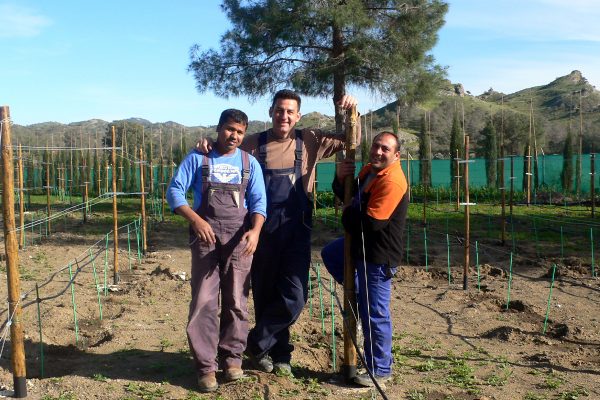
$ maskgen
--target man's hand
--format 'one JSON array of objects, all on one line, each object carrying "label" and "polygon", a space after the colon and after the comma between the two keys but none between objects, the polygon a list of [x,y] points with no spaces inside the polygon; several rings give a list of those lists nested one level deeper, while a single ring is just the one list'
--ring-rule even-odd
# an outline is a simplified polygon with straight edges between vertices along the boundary
[{"label": "man's hand", "polygon": [[349,109],[354,106],[358,106],[358,100],[354,97],[350,95],[344,95],[341,100],[337,103],[343,109]]},{"label": "man's hand", "polygon": [[249,256],[253,255],[256,249],[259,240],[260,230],[252,229],[245,233],[242,237],[241,242],[245,242],[246,244],[242,252],[242,256]]},{"label": "man's hand", "polygon": [[192,228],[197,235],[200,240],[210,245],[215,244],[216,242],[216,237],[212,228],[204,219],[199,217],[194,219],[194,220],[191,224]]},{"label": "man's hand", "polygon": [[206,154],[208,154],[212,149],[214,142],[211,138],[205,137],[197,142],[196,145],[196,149],[200,152]]},{"label": "man's hand", "polygon": [[252,228],[247,231],[242,237],[241,241],[246,243],[244,248],[242,252],[242,256],[249,256],[253,255],[257,247],[260,235],[261,230],[265,220],[265,217],[262,215],[257,213],[253,213],[251,217]]},{"label": "man's hand", "polygon": [[349,159],[343,159],[340,163],[336,165],[336,175],[338,182],[343,184],[344,180],[348,175],[354,177],[355,172],[356,168],[354,160]]}]

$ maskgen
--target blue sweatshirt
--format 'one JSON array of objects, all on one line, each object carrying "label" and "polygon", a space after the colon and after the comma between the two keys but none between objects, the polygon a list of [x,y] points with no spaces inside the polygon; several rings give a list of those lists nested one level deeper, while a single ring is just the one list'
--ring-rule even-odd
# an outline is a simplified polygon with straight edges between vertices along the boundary
[{"label": "blue sweatshirt", "polygon": [[[192,209],[196,210],[200,207],[202,194],[202,165],[204,154],[193,149],[180,164],[167,189],[166,198],[172,211],[183,205],[189,205],[184,195],[191,187],[194,200]],[[236,149],[233,155],[222,155],[214,148],[209,154],[210,180],[214,182],[229,183],[240,183],[243,169],[241,151],[240,149]],[[257,213],[263,215],[266,219],[266,195],[262,171],[258,162],[253,156],[249,155],[250,174],[246,190],[244,206],[248,209],[249,213]]]}]

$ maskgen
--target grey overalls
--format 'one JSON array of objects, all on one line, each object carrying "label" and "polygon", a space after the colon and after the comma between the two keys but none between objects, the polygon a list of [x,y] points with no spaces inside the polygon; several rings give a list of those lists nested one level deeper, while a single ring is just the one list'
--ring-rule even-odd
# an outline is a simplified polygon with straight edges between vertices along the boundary
[{"label": "grey overalls", "polygon": [[[202,197],[200,207],[194,211],[211,225],[216,237],[216,243],[212,245],[199,241],[195,232],[190,231],[190,237],[192,260],[192,274],[191,279],[192,299],[190,305],[187,332],[190,348],[199,374],[203,375],[221,368],[240,367],[242,362],[242,354],[245,349],[248,329],[247,314],[247,300],[249,293],[249,275],[252,256],[241,257],[241,253],[245,245],[239,241],[249,226],[249,216],[244,204],[244,199],[249,177],[249,162],[248,153],[240,150],[243,167],[241,184],[212,182],[210,178],[209,156],[203,157],[202,172]],[[221,311],[219,320],[219,291],[221,296]]]},{"label": "grey overalls", "polygon": [[260,357],[268,353],[275,362],[290,362],[293,347],[289,342],[289,327],[297,320],[307,300],[308,273],[310,262],[310,236],[312,221],[310,203],[302,184],[302,164],[303,150],[302,131],[295,130],[296,142],[294,168],[272,169],[266,165],[266,154],[267,132],[262,132],[259,137],[257,158],[262,168],[267,196],[267,218],[263,227],[252,265],[252,288],[256,319],[256,325],[250,332],[248,338],[248,347],[253,354]]}]

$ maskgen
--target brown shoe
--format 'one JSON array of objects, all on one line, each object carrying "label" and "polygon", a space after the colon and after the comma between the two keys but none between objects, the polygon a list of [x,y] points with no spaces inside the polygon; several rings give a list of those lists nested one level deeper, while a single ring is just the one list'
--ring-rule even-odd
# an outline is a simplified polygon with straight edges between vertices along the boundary
[{"label": "brown shoe", "polygon": [[209,372],[208,374],[202,375],[198,377],[198,386],[200,392],[212,392],[218,389],[218,384],[216,379],[215,372]]},{"label": "brown shoe", "polygon": [[244,377],[244,373],[242,369],[238,367],[229,367],[224,370],[224,380],[228,382],[235,381],[240,379]]}]

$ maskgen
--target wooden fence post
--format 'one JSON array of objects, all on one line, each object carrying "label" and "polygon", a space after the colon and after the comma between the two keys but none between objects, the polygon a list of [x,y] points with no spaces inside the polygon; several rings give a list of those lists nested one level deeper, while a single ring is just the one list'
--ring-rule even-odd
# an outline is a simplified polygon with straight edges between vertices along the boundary
[{"label": "wooden fence post", "polygon": [[465,135],[465,144],[464,175],[464,202],[465,230],[464,255],[463,290],[467,290],[468,282],[468,273],[470,261],[470,207],[469,184],[469,135]]},{"label": "wooden fence post", "polygon": [[0,138],[3,170],[2,179],[2,199],[4,227],[4,239],[5,245],[9,309],[7,316],[11,322],[10,326],[12,351],[11,356],[11,366],[13,370],[14,397],[21,398],[27,397],[25,352],[24,347],[24,332],[21,319],[20,286],[18,248],[14,210],[14,179],[13,156],[10,133],[10,112],[8,106],[1,106],[0,111],[1,138]]},{"label": "wooden fence post", "polygon": [[116,161],[116,137],[115,128],[116,127],[112,126],[112,180],[113,202],[112,201],[113,209],[113,226],[114,238],[113,242],[114,246],[114,253],[113,258],[114,262],[113,279],[115,285],[119,283],[119,275],[118,252],[118,225],[117,202],[117,185],[116,180],[117,176]]},{"label": "wooden fence post", "polygon": [[147,249],[147,235],[146,214],[145,191],[144,173],[145,165],[144,160],[143,149],[141,148],[139,149],[140,167],[140,174],[141,208],[142,230],[142,253],[146,255]]},{"label": "wooden fence post", "polygon": [[24,185],[23,181],[24,177],[23,168],[22,149],[19,143],[18,154],[19,159],[18,162],[18,174],[19,196],[19,220],[20,224],[19,237],[19,249],[23,249],[25,246],[24,217]]},{"label": "wooden fence post", "polygon": [[[345,231],[344,240],[344,303],[343,307],[345,318],[347,322],[344,326],[343,336],[344,340],[344,350],[343,373],[347,380],[350,381],[357,375],[357,354],[353,343],[356,337],[356,321],[355,316],[358,315],[356,307],[355,280],[355,267],[351,253],[351,235]],[[358,127],[358,115],[355,105],[347,111],[346,128],[346,158],[354,161],[356,149],[356,134]],[[344,204],[347,205],[352,201],[352,189],[354,176],[346,176],[344,184]]]},{"label": "wooden fence post", "polygon": [[590,155],[590,180],[591,178],[590,185],[591,207],[591,217],[594,218],[595,214],[595,153],[592,152]]}]

